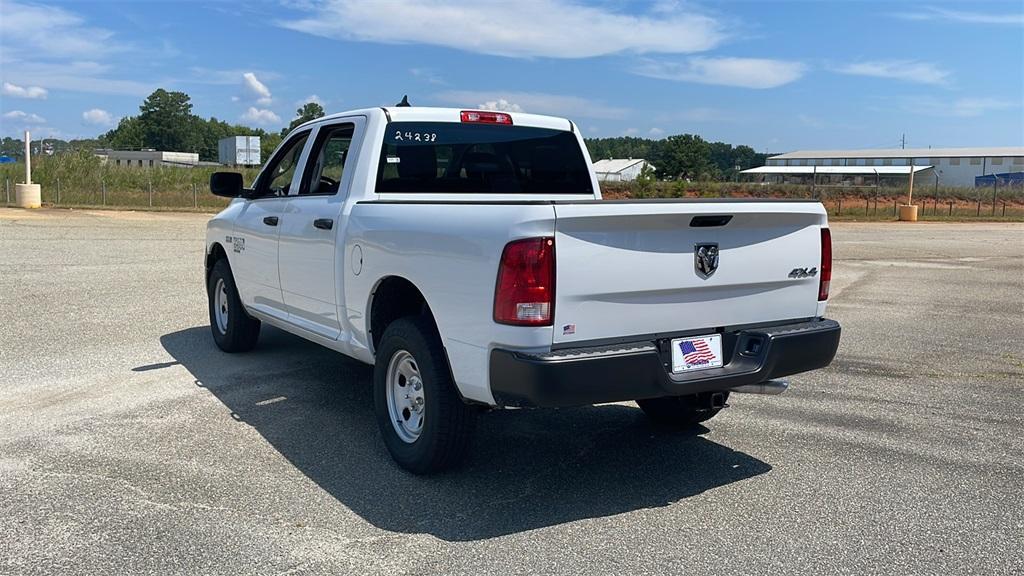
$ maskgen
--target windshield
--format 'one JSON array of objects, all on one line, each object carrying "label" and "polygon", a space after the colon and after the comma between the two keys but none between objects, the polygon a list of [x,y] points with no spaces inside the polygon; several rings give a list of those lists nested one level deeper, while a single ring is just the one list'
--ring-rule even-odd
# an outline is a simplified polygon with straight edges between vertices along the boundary
[{"label": "windshield", "polygon": [[438,122],[390,122],[386,128],[379,166],[376,189],[378,193],[415,193],[438,192],[511,194],[519,193],[542,194],[593,194],[590,172],[575,134],[560,130],[517,126]]}]

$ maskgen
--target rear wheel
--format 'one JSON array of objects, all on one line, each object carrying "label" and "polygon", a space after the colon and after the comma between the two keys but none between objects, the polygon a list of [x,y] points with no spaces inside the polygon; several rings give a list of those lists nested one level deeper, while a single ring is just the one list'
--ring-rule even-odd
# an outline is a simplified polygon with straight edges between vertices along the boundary
[{"label": "rear wheel", "polygon": [[442,344],[432,323],[424,317],[399,318],[388,326],[381,340],[374,372],[374,390],[375,412],[384,443],[392,457],[400,466],[416,474],[426,474],[454,467],[464,458],[471,440],[475,417],[474,409],[463,402],[459,395],[447,364]]},{"label": "rear wheel", "polygon": [[225,352],[242,352],[250,350],[257,344],[260,328],[260,321],[249,316],[242,304],[227,260],[221,259],[214,264],[208,282],[209,316],[214,339],[218,347]]},{"label": "rear wheel", "polygon": [[684,396],[676,396],[637,400],[636,403],[653,422],[660,426],[682,429],[691,428],[714,417],[725,407],[730,392],[718,392]]}]

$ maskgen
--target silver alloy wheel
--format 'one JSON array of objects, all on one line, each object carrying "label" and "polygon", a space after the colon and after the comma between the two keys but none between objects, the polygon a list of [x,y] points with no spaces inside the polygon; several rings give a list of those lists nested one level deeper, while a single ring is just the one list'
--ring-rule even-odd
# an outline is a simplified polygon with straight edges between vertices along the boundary
[{"label": "silver alloy wheel", "polygon": [[401,440],[410,444],[416,441],[422,432],[425,407],[423,384],[417,364],[413,356],[407,350],[398,350],[392,356],[387,369],[386,390],[388,411],[392,425]]},{"label": "silver alloy wheel", "polygon": [[228,305],[229,301],[225,282],[223,278],[219,278],[214,289],[214,299],[215,317],[218,329],[222,334],[226,334],[228,328],[229,312]]}]

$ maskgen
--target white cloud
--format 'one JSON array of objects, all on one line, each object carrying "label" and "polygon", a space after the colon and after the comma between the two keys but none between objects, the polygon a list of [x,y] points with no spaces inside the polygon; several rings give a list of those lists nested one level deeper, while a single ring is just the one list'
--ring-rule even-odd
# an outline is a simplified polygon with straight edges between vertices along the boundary
[{"label": "white cloud", "polygon": [[522,108],[518,104],[512,103],[504,99],[500,99],[496,100],[491,100],[478,105],[478,108],[482,110],[490,110],[508,112],[522,112]]},{"label": "white cloud", "polygon": [[633,72],[643,76],[667,80],[758,89],[773,88],[787,84],[801,78],[806,70],[806,66],[800,62],[755,58],[717,57],[692,57],[680,62],[673,62],[649,59],[642,62]]},{"label": "white cloud", "polygon": [[378,3],[359,0],[328,0],[315,5],[306,4],[312,13],[308,18],[278,22],[283,27],[319,36],[338,39],[397,44],[415,43],[442,46],[470,52],[513,57],[583,58],[625,52],[687,53],[707,50],[716,46],[725,38],[724,26],[713,17],[698,13],[693,6],[669,11],[661,3],[645,13],[630,13],[612,8],[611,4],[586,5],[570,0],[523,0],[519,2],[494,2],[468,3],[457,0],[436,0],[432,3],[413,0],[391,0],[384,11]]},{"label": "white cloud", "polygon": [[53,90],[63,90],[86,93],[137,96],[146,96],[159,86],[154,83],[113,78],[108,77],[111,66],[93,61],[42,62],[38,61],[15,60],[3,62],[4,74],[19,78],[23,81],[35,85],[44,85]]},{"label": "white cloud", "polygon": [[259,80],[253,72],[245,72],[243,75],[243,85],[248,94],[256,99],[256,103],[260,105],[269,105],[272,101],[272,96],[270,90],[264,83]]},{"label": "white cloud", "polygon": [[498,103],[502,101],[518,107],[519,111],[569,117],[581,117],[603,119],[621,119],[629,113],[627,109],[615,107],[580,97],[533,92],[500,92],[455,90],[439,93],[435,97],[443,102],[459,106],[475,107],[483,103]]},{"label": "white cloud", "polygon": [[19,110],[13,110],[3,114],[3,118],[22,125],[31,124],[42,124],[46,122],[45,119],[33,113],[29,113]]},{"label": "white cloud", "polygon": [[281,124],[281,118],[271,110],[267,109],[261,109],[254,107],[249,107],[247,111],[241,115],[241,120],[262,125],[276,125]]},{"label": "white cloud", "polygon": [[893,14],[897,17],[908,20],[926,21],[943,20],[957,23],[974,24],[1024,26],[1024,12],[1008,12],[996,14],[953,10],[937,7],[927,7],[919,11]]},{"label": "white cloud", "polygon": [[32,4],[25,4],[10,0],[3,0],[2,5],[3,16],[0,20],[0,34],[3,38],[4,50],[10,55],[28,56],[39,58],[68,57],[73,58],[92,57],[122,50],[126,47],[114,40],[112,31],[87,26],[83,17],[62,8]]},{"label": "white cloud", "polygon": [[939,85],[947,83],[950,73],[931,63],[909,60],[886,60],[884,61],[871,61],[849,64],[836,69],[838,73],[891,79],[895,79],[924,84]]},{"label": "white cloud", "polygon": [[7,82],[3,82],[0,92],[4,95],[20,98],[33,99],[46,99],[48,95],[48,91],[42,87],[34,86],[20,86]]},{"label": "white cloud", "polygon": [[106,111],[98,108],[95,108],[82,112],[82,118],[85,123],[98,126],[111,126],[114,122],[112,115]]},{"label": "white cloud", "polygon": [[648,132],[649,135],[656,138],[661,137],[666,132],[662,129],[657,127],[652,127]]},{"label": "white cloud", "polygon": [[[94,93],[138,96],[148,94],[155,86],[142,82],[107,77],[111,68],[98,62],[108,56],[129,50],[131,46],[117,39],[111,31],[90,26],[84,17],[63,8],[24,3],[13,0],[0,0],[0,66],[5,77],[18,79],[29,93],[40,94],[41,85],[47,89]],[[5,90],[4,95],[14,95]]]},{"label": "white cloud", "polygon": [[636,128],[628,128],[623,131],[623,135],[626,136],[634,136],[638,134],[639,130]]}]

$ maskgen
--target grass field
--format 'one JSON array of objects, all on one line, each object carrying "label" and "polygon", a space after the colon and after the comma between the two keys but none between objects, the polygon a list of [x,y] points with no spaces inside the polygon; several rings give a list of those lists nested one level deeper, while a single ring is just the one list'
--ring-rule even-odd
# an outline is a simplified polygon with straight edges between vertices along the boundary
[{"label": "grass field", "polygon": [[[193,168],[143,168],[106,165],[92,154],[83,152],[42,158],[33,165],[33,181],[42,185],[42,200],[45,205],[71,207],[214,211],[226,206],[228,200],[209,194],[208,182],[212,172],[228,170],[240,172],[247,183],[254,180],[258,172],[256,168],[199,167]],[[711,182],[602,182],[602,195],[608,199],[643,198],[691,198],[738,197],[761,198],[803,198],[821,200],[832,218],[858,220],[889,220],[895,218],[896,205],[906,201],[906,188],[849,188],[778,185],[765,186],[751,183]],[[913,200],[919,207],[919,218],[927,220],[1024,220],[1024,191],[1019,188],[986,189],[925,186],[917,187]],[[0,165],[1,200],[8,205],[14,204],[14,184],[24,180],[24,167],[20,164]]]},{"label": "grass field", "polygon": [[[209,177],[215,171],[235,171],[241,173],[246,182],[253,181],[258,171],[254,168],[203,167],[187,168],[155,168],[121,167],[103,163],[92,154],[81,152],[43,158],[33,163],[33,182],[41,184],[43,204],[59,206],[113,206],[137,208],[196,208],[217,209],[227,205],[227,199],[216,197],[209,193]],[[24,181],[24,164],[7,164],[0,167],[0,180],[4,181],[3,200],[9,204],[14,203],[14,183]]]}]

